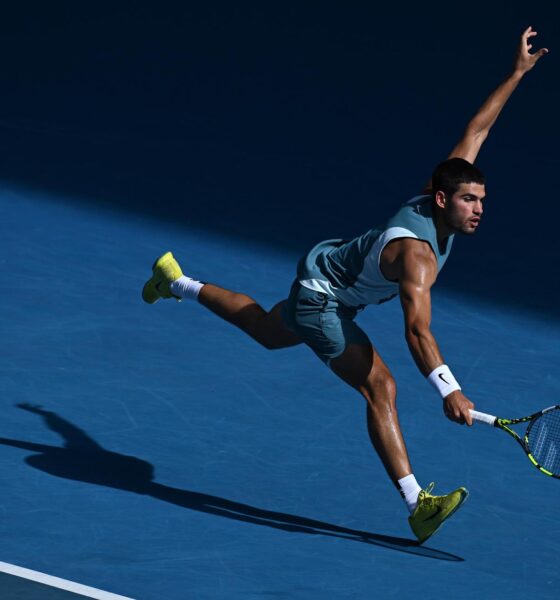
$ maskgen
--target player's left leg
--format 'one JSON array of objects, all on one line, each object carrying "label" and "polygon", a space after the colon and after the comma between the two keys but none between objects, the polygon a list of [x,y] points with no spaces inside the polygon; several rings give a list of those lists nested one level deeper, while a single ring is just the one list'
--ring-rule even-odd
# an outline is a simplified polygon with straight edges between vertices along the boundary
[{"label": "player's left leg", "polygon": [[197,301],[218,316],[238,327],[267,349],[279,349],[303,343],[300,337],[288,328],[283,319],[284,308],[286,301],[279,302],[270,311],[266,311],[252,298],[244,294],[225,289],[213,284],[203,283],[185,276],[170,251],[156,260],[152,268],[153,274],[143,287],[142,296],[145,301],[151,304],[162,298],[189,298]]},{"label": "player's left leg", "polygon": [[279,302],[269,311],[264,310],[255,300],[244,294],[230,291],[212,284],[205,284],[199,293],[198,302],[223,319],[238,327],[266,348],[273,350],[301,344],[302,340],[286,327],[282,315],[286,300]]}]

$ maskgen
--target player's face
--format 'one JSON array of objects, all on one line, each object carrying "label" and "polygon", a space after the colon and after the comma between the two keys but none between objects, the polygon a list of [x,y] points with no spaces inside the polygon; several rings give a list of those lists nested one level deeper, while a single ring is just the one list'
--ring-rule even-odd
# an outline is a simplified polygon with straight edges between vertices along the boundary
[{"label": "player's face", "polygon": [[461,233],[469,235],[474,233],[479,225],[483,211],[483,201],[485,197],[485,186],[477,183],[469,183],[467,184],[461,184],[450,200],[445,202],[443,214],[446,226],[452,231],[456,233]]}]

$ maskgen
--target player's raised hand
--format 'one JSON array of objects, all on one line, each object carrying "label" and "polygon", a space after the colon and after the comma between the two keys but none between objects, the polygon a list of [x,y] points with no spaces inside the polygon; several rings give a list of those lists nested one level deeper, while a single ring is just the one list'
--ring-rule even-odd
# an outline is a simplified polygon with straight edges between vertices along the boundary
[{"label": "player's raised hand", "polygon": [[516,54],[514,66],[515,70],[523,74],[532,69],[536,63],[541,57],[549,52],[547,48],[543,48],[532,54],[530,52],[532,45],[529,41],[538,34],[535,32],[530,25],[522,34],[519,46]]}]

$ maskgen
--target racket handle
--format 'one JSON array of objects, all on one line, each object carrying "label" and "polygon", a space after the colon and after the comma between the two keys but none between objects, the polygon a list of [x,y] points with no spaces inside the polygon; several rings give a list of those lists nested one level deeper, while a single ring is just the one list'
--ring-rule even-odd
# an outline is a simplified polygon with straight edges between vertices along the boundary
[{"label": "racket handle", "polygon": [[478,422],[487,424],[493,427],[497,419],[497,417],[488,414],[473,410],[468,409],[473,420]]}]

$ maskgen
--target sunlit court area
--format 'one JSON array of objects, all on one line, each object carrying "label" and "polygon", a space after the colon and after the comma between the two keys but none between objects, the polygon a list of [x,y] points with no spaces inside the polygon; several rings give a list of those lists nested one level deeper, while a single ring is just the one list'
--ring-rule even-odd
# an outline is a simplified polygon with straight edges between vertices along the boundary
[{"label": "sunlit court area", "polygon": [[486,175],[485,211],[475,235],[456,237],[451,255],[431,292],[431,329],[448,364],[476,410],[506,418],[524,417],[560,402],[560,334],[557,206],[560,9],[550,2],[532,10],[520,1],[492,7],[476,0],[466,12],[440,2],[404,8],[360,3],[140,3],[105,7],[65,2],[10,9],[0,18],[3,90],[0,99],[0,222],[2,246],[2,418],[0,426],[1,511],[0,596],[3,600],[112,600],[424,598],[558,598],[559,480],[540,472],[509,435],[476,422],[471,428],[446,419],[439,396],[418,369],[407,344],[400,298],[361,310],[356,318],[395,378],[400,424],[417,481],[441,495],[464,485],[469,499],[435,535],[420,545],[408,525],[409,512],[368,439],[365,399],[332,372],[305,344],[270,351],[195,301],[145,303],[140,295],[156,258],[171,250],[188,276],[251,296],[267,310],[289,295],[299,259],[322,239],[352,239],[385,222],[410,198],[421,193],[435,166],[447,157],[473,114],[511,69],[520,35],[530,24],[537,32],[532,53],[545,46],[550,50],[525,77],[506,104],[475,162]]}]

